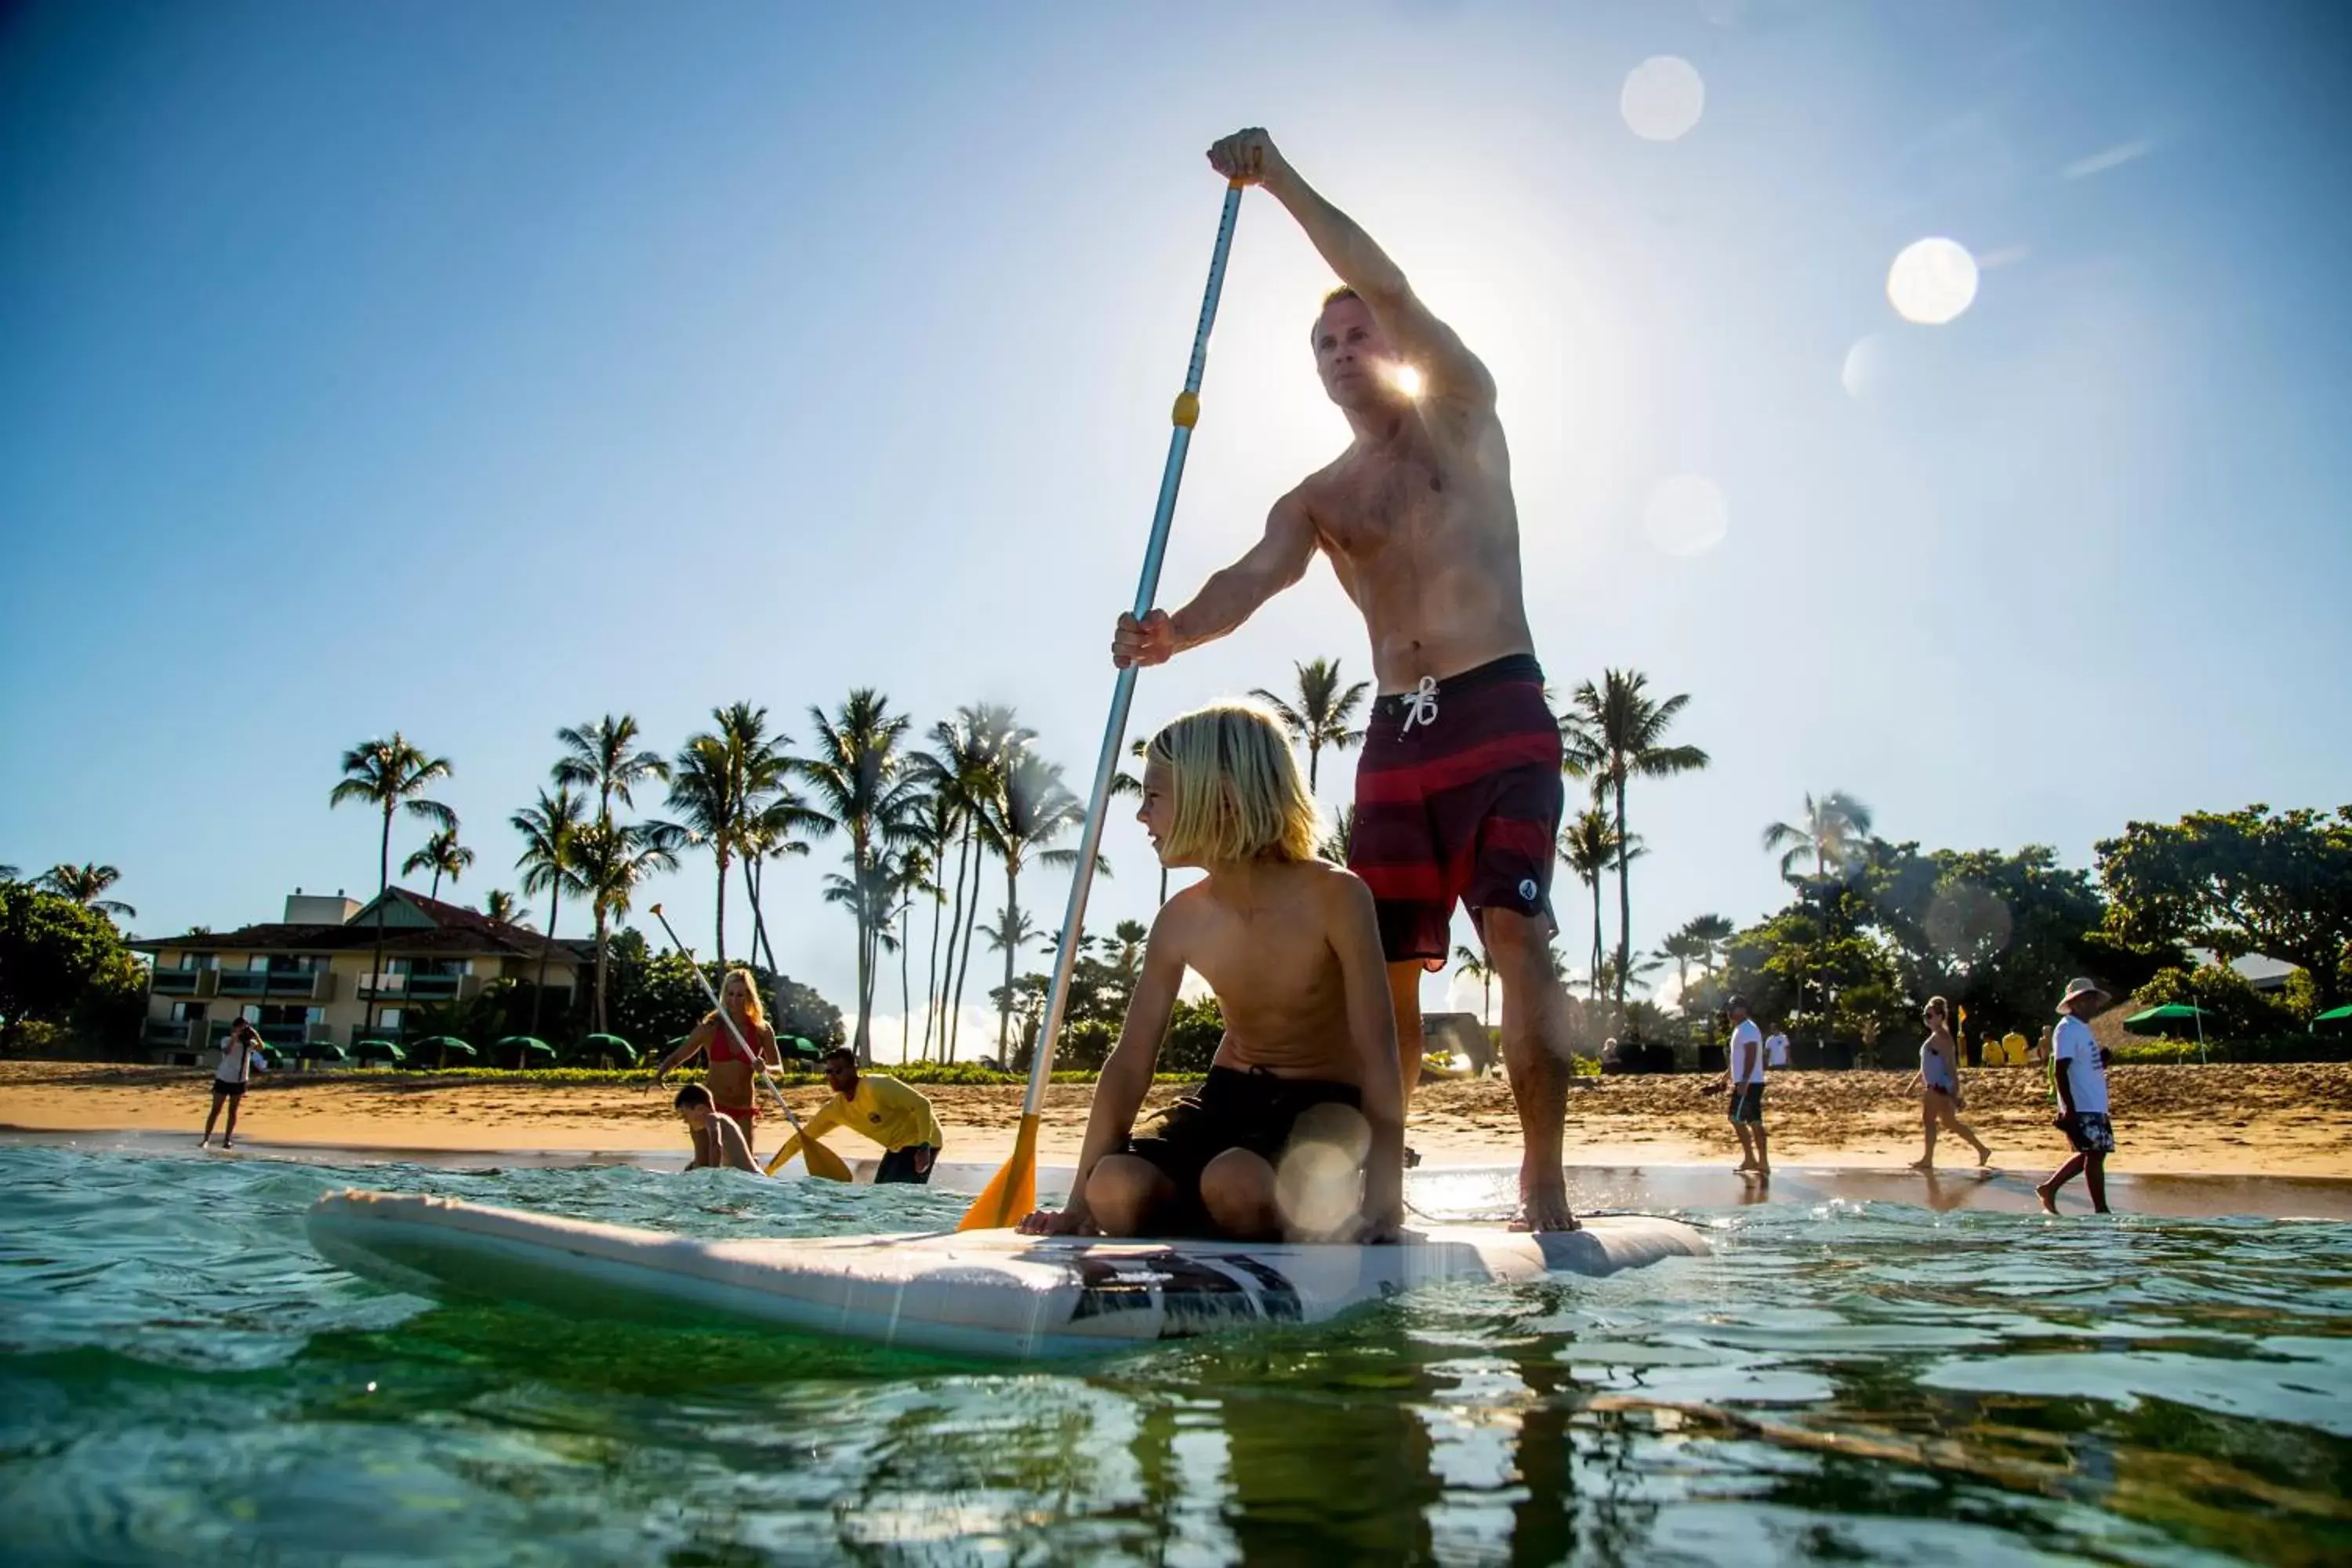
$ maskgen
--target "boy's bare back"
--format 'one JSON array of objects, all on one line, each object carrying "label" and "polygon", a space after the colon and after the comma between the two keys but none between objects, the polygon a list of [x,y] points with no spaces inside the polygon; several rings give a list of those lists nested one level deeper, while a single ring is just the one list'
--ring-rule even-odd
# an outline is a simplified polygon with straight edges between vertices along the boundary
[{"label": "boy's bare back", "polygon": [[1360,901],[1366,920],[1370,909],[1369,890],[1349,873],[1324,863],[1266,861],[1190,887],[1171,898],[1160,920],[1179,960],[1206,980],[1220,1002],[1227,1030],[1215,1064],[1243,1069],[1256,1067],[1280,1076],[1362,1084],[1364,1058],[1350,1034],[1343,973],[1338,948],[1351,905]]}]

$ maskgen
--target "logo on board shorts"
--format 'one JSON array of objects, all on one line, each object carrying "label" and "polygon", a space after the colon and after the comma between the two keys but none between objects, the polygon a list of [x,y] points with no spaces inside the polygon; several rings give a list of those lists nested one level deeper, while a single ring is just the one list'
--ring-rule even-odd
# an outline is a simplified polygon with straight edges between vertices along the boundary
[{"label": "logo on board shorts", "polygon": [[1518,889],[1522,900],[1531,905],[1537,900],[1539,888],[1534,879],[1522,879]]}]

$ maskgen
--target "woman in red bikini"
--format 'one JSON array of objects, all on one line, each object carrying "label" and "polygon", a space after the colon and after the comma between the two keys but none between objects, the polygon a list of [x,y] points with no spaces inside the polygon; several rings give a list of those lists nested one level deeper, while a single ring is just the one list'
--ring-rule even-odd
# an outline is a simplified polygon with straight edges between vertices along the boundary
[{"label": "woman in red bikini", "polygon": [[[759,1064],[782,1065],[774,1035],[765,1019],[756,985],[749,971],[736,967],[728,972],[720,986],[720,1004],[736,1027],[731,1032],[717,1012],[707,1015],[679,1046],[656,1068],[656,1083],[666,1087],[667,1074],[699,1053],[707,1054],[706,1083],[716,1109],[740,1125],[748,1143],[753,1140],[757,1117],[755,1082]],[[705,1150],[703,1133],[694,1133],[696,1160],[709,1164],[713,1151]],[[736,1043],[739,1033],[757,1058]]]}]

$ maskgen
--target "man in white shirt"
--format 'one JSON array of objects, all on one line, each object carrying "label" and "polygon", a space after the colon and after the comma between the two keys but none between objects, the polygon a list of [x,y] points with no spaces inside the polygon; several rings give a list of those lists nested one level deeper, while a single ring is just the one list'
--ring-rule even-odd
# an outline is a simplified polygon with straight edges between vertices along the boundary
[{"label": "man in white shirt", "polygon": [[223,1041],[214,1079],[211,1107],[199,1148],[207,1145],[225,1102],[227,1109],[227,1123],[221,1148],[232,1148],[240,1105],[253,1070],[259,1065],[259,1034],[242,1017],[236,1020]]},{"label": "man in white shirt", "polygon": [[1788,1066],[1790,1042],[1784,1027],[1776,1029],[1765,1041],[1766,1066],[1772,1070],[1780,1070]]},{"label": "man in white shirt", "polygon": [[2104,1162],[2114,1148],[2105,1055],[2086,1022],[2103,1009],[2109,997],[2093,980],[2079,977],[2069,982],[2057,1010],[2061,1016],[2051,1037],[2051,1076],[2063,1112],[2056,1121],[2074,1149],[2072,1156],[2035,1190],[2043,1210],[2054,1215],[2058,1191],[2078,1173],[2084,1174],[2095,1213],[2110,1213],[2105,1194]]},{"label": "man in white shirt", "polygon": [[1741,1142],[1744,1158],[1738,1171],[1768,1180],[1769,1175],[1768,1142],[1761,1116],[1767,1068],[1762,1031],[1749,1017],[1747,999],[1735,994],[1727,1001],[1727,1013],[1732,1024],[1727,1077],[1729,1090],[1728,1117]]}]

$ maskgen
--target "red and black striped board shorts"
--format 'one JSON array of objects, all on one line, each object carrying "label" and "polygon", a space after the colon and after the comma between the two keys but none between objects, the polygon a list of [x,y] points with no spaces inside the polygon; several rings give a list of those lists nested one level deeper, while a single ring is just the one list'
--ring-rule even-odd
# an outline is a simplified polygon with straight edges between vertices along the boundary
[{"label": "red and black striped board shorts", "polygon": [[1374,894],[1386,958],[1391,963],[1418,959],[1435,970],[1448,959],[1453,909],[1463,902],[1476,921],[1487,908],[1506,908],[1555,925],[1549,899],[1555,847],[1565,803],[1560,732],[1544,697],[1542,672],[1532,654],[1506,657],[1442,681],[1424,680],[1419,690],[1379,698],[1369,721],[1358,770],[1349,867]]}]

